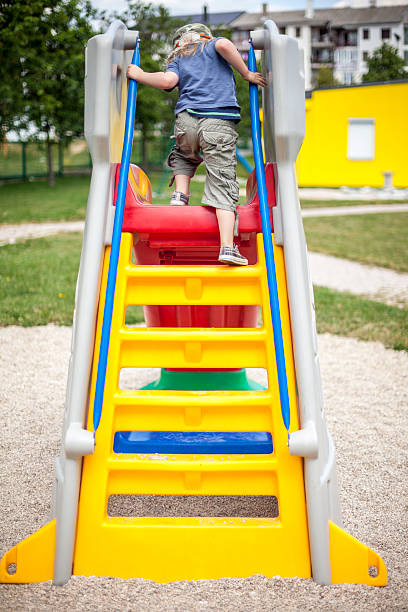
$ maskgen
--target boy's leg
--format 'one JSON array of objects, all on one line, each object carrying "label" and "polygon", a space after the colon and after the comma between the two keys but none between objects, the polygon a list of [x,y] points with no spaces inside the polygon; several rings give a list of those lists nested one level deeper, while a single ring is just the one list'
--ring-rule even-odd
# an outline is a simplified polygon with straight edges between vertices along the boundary
[{"label": "boy's leg", "polygon": [[230,121],[210,118],[200,119],[200,143],[206,168],[206,180],[202,202],[215,207],[220,233],[220,247],[219,261],[225,263],[236,265],[248,265],[248,260],[240,254],[238,249],[233,243],[237,228],[236,205],[239,198],[239,188],[236,176],[236,145],[238,137],[237,131],[234,123]]},{"label": "boy's leg", "polygon": [[190,180],[194,175],[197,167],[202,161],[200,154],[200,147],[197,134],[197,119],[191,116],[185,111],[178,115],[175,123],[174,132],[176,140],[176,144],[173,148],[168,158],[167,163],[173,170],[173,179],[175,182],[175,190],[172,195],[171,204],[188,204]]},{"label": "boy's leg", "polygon": [[181,174],[178,174],[174,176],[175,180],[175,189],[187,195],[189,195],[189,190],[191,178],[190,176]]},{"label": "boy's leg", "polygon": [[234,212],[227,210],[216,208],[216,214],[218,222],[220,234],[220,241],[221,247],[233,247],[233,241],[235,220],[235,216]]},{"label": "boy's leg", "polygon": [[174,176],[175,189],[171,197],[170,204],[173,205],[187,205],[189,201],[189,196],[190,194],[189,189],[191,177],[187,175],[178,174]]}]

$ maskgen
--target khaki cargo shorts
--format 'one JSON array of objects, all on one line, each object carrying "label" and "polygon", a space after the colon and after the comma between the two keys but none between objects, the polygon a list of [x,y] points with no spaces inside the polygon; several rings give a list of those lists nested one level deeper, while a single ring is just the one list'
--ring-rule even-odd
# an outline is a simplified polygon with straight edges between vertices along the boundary
[{"label": "khaki cargo shorts", "polygon": [[202,203],[218,208],[230,210],[236,214],[236,204],[239,198],[239,187],[236,176],[236,148],[238,137],[236,126],[233,121],[213,118],[198,118],[190,115],[186,110],[177,115],[174,132],[176,143],[168,158],[167,163],[173,171],[173,175],[182,174],[192,177],[200,163],[204,161],[206,168],[206,178]]}]

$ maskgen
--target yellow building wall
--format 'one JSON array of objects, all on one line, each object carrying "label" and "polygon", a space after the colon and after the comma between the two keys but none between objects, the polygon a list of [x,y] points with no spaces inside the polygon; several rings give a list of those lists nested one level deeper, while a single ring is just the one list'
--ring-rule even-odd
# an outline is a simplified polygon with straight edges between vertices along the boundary
[{"label": "yellow building wall", "polygon": [[[297,173],[299,186],[319,186],[336,187],[343,186],[359,187],[363,186],[382,187],[384,183],[383,171],[393,171],[393,187],[408,188],[408,82],[404,83],[370,85],[313,91],[312,97],[306,100],[306,121],[305,138],[297,162]],[[375,147],[373,160],[347,160],[347,146],[348,118],[371,118],[375,120]]]}]

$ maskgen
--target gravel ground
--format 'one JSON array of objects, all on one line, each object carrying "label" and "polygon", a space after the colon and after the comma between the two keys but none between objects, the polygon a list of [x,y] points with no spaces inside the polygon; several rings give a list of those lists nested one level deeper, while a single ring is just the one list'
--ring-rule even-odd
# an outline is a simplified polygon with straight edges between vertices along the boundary
[{"label": "gravel ground", "polygon": [[[389,585],[384,588],[349,585],[322,587],[309,580],[253,577],[241,579],[208,580],[162,584],[140,579],[92,578],[73,577],[65,587],[55,587],[50,583],[26,585],[0,585],[0,610],[102,610],[110,611],[135,610],[143,612],[199,610],[247,611],[276,610],[408,610],[406,485],[407,469],[406,420],[408,361],[407,353],[386,350],[380,343],[368,343],[323,334],[319,339],[325,401],[328,423],[336,445],[339,483],[345,528],[379,553],[389,569]],[[0,447],[0,513],[0,554],[46,522],[50,509],[54,462],[59,447],[71,333],[71,329],[49,325],[44,327],[26,328],[9,327],[0,329],[1,354],[0,417],[2,432]]]}]

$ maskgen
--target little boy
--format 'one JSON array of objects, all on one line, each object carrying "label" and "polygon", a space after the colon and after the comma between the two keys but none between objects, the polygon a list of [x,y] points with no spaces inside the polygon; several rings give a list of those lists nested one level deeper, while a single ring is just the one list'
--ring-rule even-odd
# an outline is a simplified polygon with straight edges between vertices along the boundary
[{"label": "little boy", "polygon": [[202,203],[215,207],[220,233],[219,262],[234,265],[247,265],[248,261],[239,251],[233,241],[237,231],[237,217],[236,204],[239,198],[239,189],[236,177],[236,147],[238,136],[236,125],[240,119],[240,109],[236,96],[235,80],[231,66],[247,81],[263,86],[267,83],[260,73],[250,72],[232,42],[224,38],[213,38],[210,30],[204,24],[189,24],[178,29],[173,38],[173,49],[168,58],[165,72],[148,73],[133,65],[128,66],[127,76],[143,84],[169,91],[178,85],[179,97],[175,109],[176,118],[175,127],[176,144],[169,156],[168,163],[172,169],[175,188],[170,203],[174,205],[188,205],[190,181],[203,158],[206,168],[206,179]]}]

